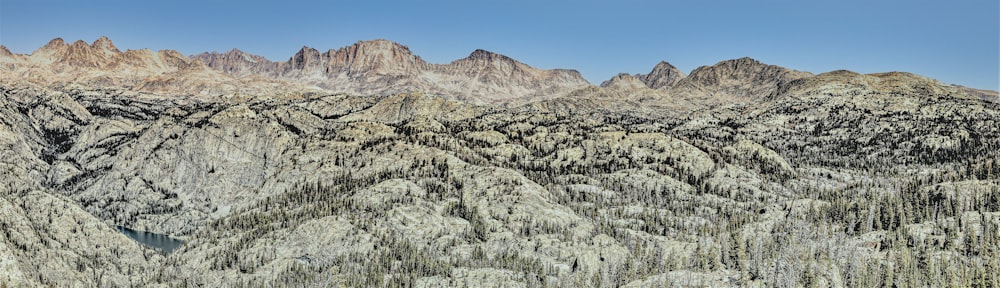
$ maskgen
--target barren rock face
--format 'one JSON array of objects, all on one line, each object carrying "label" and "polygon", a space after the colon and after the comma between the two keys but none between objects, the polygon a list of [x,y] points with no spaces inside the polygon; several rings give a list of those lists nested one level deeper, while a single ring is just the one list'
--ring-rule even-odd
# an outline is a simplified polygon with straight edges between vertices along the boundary
[{"label": "barren rock face", "polygon": [[[173,52],[141,50],[120,51],[104,38],[85,46],[55,40],[32,55],[0,53],[5,68],[0,88],[0,209],[0,284],[11,286],[350,286],[481,286],[642,287],[685,286],[996,286],[1000,232],[1000,106],[989,98],[996,93],[953,86],[908,73],[858,74],[844,70],[812,75],[744,59],[725,61],[684,75],[664,62],[647,75],[621,74],[600,87],[589,86],[562,97],[557,94],[573,85],[573,72],[536,69],[499,54],[481,51],[447,65],[426,64],[400,44],[377,40],[326,52],[305,48],[287,62],[273,62],[236,50],[187,58]],[[112,228],[117,225],[186,240],[177,251],[166,255],[134,242]],[[415,93],[350,95],[283,85],[292,81],[383,91],[414,89]],[[101,58],[116,59],[118,67],[144,67],[141,81],[125,83]],[[243,91],[194,95],[160,94],[180,88],[201,91]],[[529,103],[506,102],[527,95],[539,95]]]},{"label": "barren rock face", "polygon": [[203,53],[195,55],[191,58],[201,59],[208,66],[238,77],[260,74],[264,74],[273,73],[277,66],[271,61],[263,57],[245,52],[235,48],[231,50],[223,53]]},{"label": "barren rock face", "polygon": [[684,73],[672,65],[664,61],[659,62],[649,74],[643,75],[645,77],[640,77],[647,86],[653,89],[668,89],[674,86],[679,82],[686,77]]},{"label": "barren rock face", "polygon": [[617,75],[611,79],[601,83],[600,87],[603,88],[618,90],[639,90],[646,87],[646,83],[642,82],[644,81],[638,77],[626,73],[622,73]]}]

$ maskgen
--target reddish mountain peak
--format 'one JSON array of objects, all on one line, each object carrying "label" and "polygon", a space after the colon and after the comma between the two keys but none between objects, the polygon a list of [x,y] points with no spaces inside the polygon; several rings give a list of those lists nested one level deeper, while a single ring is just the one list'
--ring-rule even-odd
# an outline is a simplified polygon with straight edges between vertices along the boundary
[{"label": "reddish mountain peak", "polygon": [[408,47],[394,42],[382,39],[360,41],[352,45],[338,49],[327,54],[330,59],[330,66],[345,68],[351,75],[362,75],[369,72],[384,75],[399,75],[415,73],[421,67],[426,64],[412,53]]},{"label": "reddish mountain peak", "polygon": [[383,39],[375,39],[377,40],[360,41],[352,45],[337,50],[331,57],[340,60],[352,62],[359,60],[367,62],[376,61],[386,61],[390,60],[397,61],[412,60],[416,58],[407,46]]},{"label": "reddish mountain peak", "polygon": [[303,69],[304,67],[318,65],[321,61],[321,53],[317,50],[313,48],[307,46],[303,46],[297,53],[290,58],[288,62],[293,68],[298,69]]},{"label": "reddish mountain peak", "polygon": [[464,59],[472,60],[481,59],[481,60],[496,61],[496,60],[508,62],[517,62],[513,58],[497,53],[481,49],[477,49]]},{"label": "reddish mountain peak", "polygon": [[481,49],[476,49],[467,57],[452,62],[452,65],[456,65],[460,67],[466,67],[466,69],[480,70],[507,69],[512,69],[523,72],[539,70],[526,64],[520,62],[510,57],[497,53]]},{"label": "reddish mountain peak", "polygon": [[158,52],[166,57],[178,59],[188,59],[184,55],[179,52],[175,50],[168,49],[166,50],[162,50],[158,51]]},{"label": "reddish mountain peak", "polygon": [[707,80],[715,82],[722,78],[731,79],[754,79],[785,74],[794,70],[778,66],[765,64],[755,59],[748,57],[721,61],[711,66],[703,66],[696,69],[692,72],[689,78],[700,81]]},{"label": "reddish mountain peak", "polygon": [[56,38],[51,40],[46,44],[38,50],[52,50],[57,49],[64,48],[68,45],[65,42],[62,38]]},{"label": "reddish mountain peak", "polygon": [[668,62],[664,61],[660,61],[653,69],[652,72],[665,71],[679,71],[677,68]]},{"label": "reddish mountain peak", "polygon": [[618,89],[631,90],[635,90],[645,88],[646,84],[638,77],[625,73],[619,73],[608,80],[601,83],[599,87],[606,88]]},{"label": "reddish mountain peak", "polygon": [[650,88],[655,89],[666,89],[672,87],[685,77],[685,74],[671,64],[665,61],[661,61],[652,69],[650,73],[641,77],[643,82]]},{"label": "reddish mountain peak", "polygon": [[72,47],[70,48],[83,47],[90,47],[90,45],[86,42],[82,40],[77,40],[68,46]]},{"label": "reddish mountain peak", "polygon": [[193,55],[189,58],[199,60],[205,63],[210,68],[221,70],[227,73],[241,76],[245,76],[249,74],[268,74],[276,68],[275,63],[261,56],[253,54],[234,48],[226,52],[221,53],[214,51]]},{"label": "reddish mountain peak", "polygon": [[109,38],[105,36],[101,36],[91,44],[91,47],[97,49],[104,51],[108,51],[116,53],[120,53],[120,51],[113,43]]},{"label": "reddish mountain peak", "polygon": [[296,57],[308,55],[319,55],[320,53],[317,49],[306,46],[304,46],[293,56]]},{"label": "reddish mountain peak", "polygon": [[383,39],[377,39],[373,40],[365,40],[359,41],[352,45],[347,48],[353,47],[360,50],[367,51],[396,51],[404,53],[412,54],[412,53],[407,46],[391,41]]}]

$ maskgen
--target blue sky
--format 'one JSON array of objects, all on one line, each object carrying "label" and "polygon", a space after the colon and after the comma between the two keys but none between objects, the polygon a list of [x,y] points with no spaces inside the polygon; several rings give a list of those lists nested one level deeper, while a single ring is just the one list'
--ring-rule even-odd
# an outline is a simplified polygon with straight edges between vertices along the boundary
[{"label": "blue sky", "polygon": [[464,57],[479,48],[504,54],[536,67],[577,69],[595,85],[620,72],[646,73],[662,59],[686,72],[724,60],[748,56],[763,62],[816,73],[844,69],[865,73],[892,71],[905,71],[975,88],[999,90],[1000,79],[1000,0],[906,1],[813,0],[785,1],[444,1],[272,1],[86,1],[0,0],[0,43],[17,53],[29,53],[57,36],[69,41],[80,39],[90,42],[105,34],[121,49],[174,49],[188,55],[206,51],[226,51],[234,47],[275,60],[285,61],[304,45],[322,50],[342,47],[360,40],[384,38],[401,43],[431,63],[445,63]]}]

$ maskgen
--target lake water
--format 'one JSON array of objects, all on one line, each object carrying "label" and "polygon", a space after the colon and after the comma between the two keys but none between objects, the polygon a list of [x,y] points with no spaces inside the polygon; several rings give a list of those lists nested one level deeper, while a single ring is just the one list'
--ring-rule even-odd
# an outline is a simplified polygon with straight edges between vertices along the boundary
[{"label": "lake water", "polygon": [[166,235],[142,231],[133,230],[122,226],[117,226],[118,230],[130,238],[146,246],[163,251],[168,254],[180,247],[184,242],[184,241],[166,236]]}]

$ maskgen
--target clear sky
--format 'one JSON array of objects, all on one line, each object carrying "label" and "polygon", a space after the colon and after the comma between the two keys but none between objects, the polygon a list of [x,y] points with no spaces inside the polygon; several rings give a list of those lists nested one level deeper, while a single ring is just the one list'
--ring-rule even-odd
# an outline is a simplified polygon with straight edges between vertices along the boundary
[{"label": "clear sky", "polygon": [[415,53],[431,63],[446,63],[464,57],[478,48],[504,54],[536,67],[577,69],[595,85],[620,72],[646,73],[662,59],[686,72],[727,59],[749,56],[766,63],[816,73],[844,69],[865,73],[892,71],[906,71],[973,88],[1000,90],[1000,5],[998,0],[904,1],[853,0],[741,1],[549,1],[545,0],[523,1],[270,1],[106,1],[0,0],[0,43],[16,53],[29,53],[57,36],[69,42],[81,39],[89,42],[105,34],[121,49],[175,49],[187,55],[208,51],[226,51],[234,47],[275,60],[285,61],[304,45],[324,50],[346,46],[359,40],[388,39],[407,45]]}]

